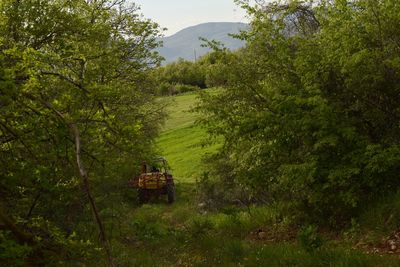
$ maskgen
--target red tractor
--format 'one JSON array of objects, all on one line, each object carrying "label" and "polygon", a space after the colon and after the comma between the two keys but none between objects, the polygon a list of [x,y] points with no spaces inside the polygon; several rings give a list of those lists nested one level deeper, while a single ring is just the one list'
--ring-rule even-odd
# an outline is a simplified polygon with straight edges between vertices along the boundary
[{"label": "red tractor", "polygon": [[138,193],[138,199],[140,203],[146,203],[153,196],[167,195],[168,203],[173,203],[175,200],[175,187],[174,180],[167,162],[165,158],[161,157],[155,160],[150,164],[142,162],[141,170],[141,174],[137,177],[133,178],[131,182],[132,186],[137,189]]}]

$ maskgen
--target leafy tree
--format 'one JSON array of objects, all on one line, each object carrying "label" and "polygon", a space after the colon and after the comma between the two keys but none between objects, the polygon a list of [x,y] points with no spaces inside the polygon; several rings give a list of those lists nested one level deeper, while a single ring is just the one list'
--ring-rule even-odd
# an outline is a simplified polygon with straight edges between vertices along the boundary
[{"label": "leafy tree", "polygon": [[158,86],[158,93],[162,95],[169,95],[184,92],[187,88],[187,90],[191,91],[206,87],[205,82],[205,75],[203,67],[195,62],[188,61],[181,59],[177,61],[161,67],[155,70],[153,74],[157,80]]},{"label": "leafy tree", "polygon": [[217,47],[209,46],[214,50],[200,58],[197,64],[199,64],[203,67],[205,74],[205,84],[207,88],[222,87],[226,86],[230,73],[229,66],[229,62],[234,61],[236,57],[240,55],[240,50],[232,52],[226,49],[220,49]]},{"label": "leafy tree", "polygon": [[[159,64],[160,58],[153,50],[157,45],[158,26],[150,21],[142,20],[136,12],[136,7],[124,1],[54,0],[49,1],[33,0],[5,0],[0,3],[0,48],[0,92],[0,166],[2,170],[0,182],[0,221],[3,237],[33,248],[30,259],[31,263],[42,265],[51,260],[66,261],[75,251],[80,257],[83,249],[89,251],[91,242],[96,241],[92,223],[84,223],[92,217],[99,230],[100,242],[108,256],[110,265],[114,264],[102,214],[106,208],[111,189],[122,183],[132,174],[131,168],[144,158],[151,157],[154,138],[157,134],[163,114],[161,105],[154,101],[153,83],[149,76],[150,71]],[[82,244],[78,240],[92,240]]]},{"label": "leafy tree", "polygon": [[398,62],[400,57],[399,42],[400,7],[395,0],[358,0],[354,1],[282,1],[269,4],[259,2],[256,6],[249,5],[248,1],[235,1],[248,10],[253,19],[250,31],[241,35],[248,43],[239,56],[223,65],[224,72],[229,72],[226,89],[215,95],[204,95],[200,110],[204,115],[203,123],[212,135],[224,137],[224,145],[216,156],[218,165],[214,171],[226,185],[234,184],[245,190],[250,197],[272,201],[289,201],[309,216],[305,219],[321,223],[337,224],[354,215],[364,201],[373,201],[378,196],[398,189],[398,169],[400,156],[398,119],[400,110],[399,85],[400,74]]}]

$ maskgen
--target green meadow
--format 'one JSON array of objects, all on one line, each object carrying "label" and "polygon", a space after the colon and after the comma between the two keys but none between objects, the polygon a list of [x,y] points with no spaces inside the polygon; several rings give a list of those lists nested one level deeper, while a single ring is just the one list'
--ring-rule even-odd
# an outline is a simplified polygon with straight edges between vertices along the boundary
[{"label": "green meadow", "polygon": [[126,242],[113,244],[117,248],[122,245],[121,251],[132,250],[133,255],[121,253],[118,257],[120,266],[252,266],[309,267],[326,266],[357,267],[400,266],[399,258],[381,255],[368,255],[364,252],[354,248],[351,242],[346,242],[342,240],[340,244],[333,240],[316,235],[312,232],[303,231],[302,237],[295,234],[289,221],[282,219],[279,215],[282,208],[278,205],[263,206],[231,207],[217,211],[208,211],[203,209],[197,200],[196,178],[203,172],[202,157],[218,148],[217,144],[206,148],[200,145],[206,136],[206,132],[195,123],[198,115],[190,111],[197,101],[197,93],[168,97],[169,105],[169,117],[157,143],[163,154],[168,159],[177,180],[177,201],[172,205],[168,205],[163,198],[152,200],[148,204],[137,206],[128,213],[122,227],[126,235]]},{"label": "green meadow", "polygon": [[157,144],[163,156],[167,158],[177,182],[192,183],[205,171],[202,165],[202,159],[207,153],[211,153],[217,149],[218,145],[204,146],[203,141],[207,136],[205,130],[195,124],[196,120],[199,116],[195,112],[191,111],[198,100],[198,93],[191,93],[167,98],[168,104],[168,118],[161,134],[158,140]]}]

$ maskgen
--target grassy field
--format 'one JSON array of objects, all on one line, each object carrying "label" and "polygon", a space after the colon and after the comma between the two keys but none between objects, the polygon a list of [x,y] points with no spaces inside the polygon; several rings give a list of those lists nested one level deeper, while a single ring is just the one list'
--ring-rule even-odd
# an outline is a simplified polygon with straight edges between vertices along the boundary
[{"label": "grassy field", "polygon": [[198,115],[190,110],[196,105],[197,97],[197,93],[190,93],[169,98],[170,102],[168,109],[169,116],[157,144],[161,151],[162,155],[166,157],[170,164],[177,182],[190,183],[194,182],[201,175],[204,170],[201,163],[201,159],[208,153],[215,151],[219,145],[206,146],[202,146],[202,142],[206,136],[205,130],[195,124]]},{"label": "grassy field", "polygon": [[133,195],[131,206],[125,214],[126,217],[119,226],[121,236],[123,241],[112,244],[117,257],[119,266],[229,266],[236,267],[240,266],[323,267],[327,266],[354,267],[400,266],[399,258],[385,255],[369,255],[354,249],[353,243],[322,238],[321,242],[317,248],[312,247],[315,240],[313,235],[305,235],[302,242],[288,220],[279,216],[281,207],[272,205],[266,206],[232,207],[216,212],[205,210],[199,204],[196,197],[197,191],[194,181],[202,173],[201,159],[205,154],[215,150],[218,146],[203,148],[200,144],[206,132],[194,123],[198,115],[189,111],[196,103],[196,93],[170,97],[169,118],[159,139],[158,144],[169,161],[177,178],[177,201],[172,205],[167,205],[165,198],[155,199],[144,205],[138,206]]}]

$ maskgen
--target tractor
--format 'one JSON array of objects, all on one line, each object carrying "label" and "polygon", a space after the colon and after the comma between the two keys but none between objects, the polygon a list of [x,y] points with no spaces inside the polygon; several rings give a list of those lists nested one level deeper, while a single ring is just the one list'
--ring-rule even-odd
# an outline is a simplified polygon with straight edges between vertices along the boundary
[{"label": "tractor", "polygon": [[165,158],[159,157],[151,162],[151,165],[146,162],[142,162],[141,169],[141,174],[131,180],[131,185],[137,189],[138,195],[138,199],[140,203],[147,203],[152,196],[158,197],[161,195],[167,195],[167,199],[170,204],[175,201],[175,187],[174,180],[172,175],[168,164]]}]

